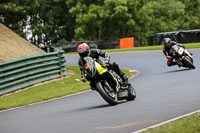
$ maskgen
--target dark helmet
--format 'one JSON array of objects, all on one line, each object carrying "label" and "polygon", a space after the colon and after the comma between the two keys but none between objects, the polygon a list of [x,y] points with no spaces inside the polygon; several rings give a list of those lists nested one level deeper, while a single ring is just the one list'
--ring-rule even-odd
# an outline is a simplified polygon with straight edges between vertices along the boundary
[{"label": "dark helmet", "polygon": [[88,56],[90,54],[90,50],[89,46],[85,43],[81,43],[83,44],[79,44],[77,48],[77,51],[78,53],[82,58]]},{"label": "dark helmet", "polygon": [[169,38],[164,38],[163,43],[164,41],[164,45],[167,47],[170,47],[171,43],[170,45],[171,39]]}]

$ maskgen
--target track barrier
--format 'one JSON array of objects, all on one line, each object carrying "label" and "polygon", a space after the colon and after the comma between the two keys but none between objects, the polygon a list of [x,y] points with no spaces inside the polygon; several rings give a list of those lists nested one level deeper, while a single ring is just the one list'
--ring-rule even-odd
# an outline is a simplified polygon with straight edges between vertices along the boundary
[{"label": "track barrier", "polygon": [[2,95],[13,91],[33,85],[37,83],[38,83],[52,79],[65,76],[66,75],[64,62],[65,64],[65,59],[63,55],[64,51],[58,51],[60,52],[56,52],[41,54],[39,55],[29,56],[13,60],[0,63],[0,95]]}]

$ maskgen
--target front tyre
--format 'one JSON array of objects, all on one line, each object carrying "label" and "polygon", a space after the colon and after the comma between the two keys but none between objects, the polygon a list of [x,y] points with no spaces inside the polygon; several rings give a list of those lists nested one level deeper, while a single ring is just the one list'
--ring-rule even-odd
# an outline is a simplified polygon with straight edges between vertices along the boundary
[{"label": "front tyre", "polygon": [[102,96],[105,101],[111,105],[116,105],[118,103],[118,99],[116,93],[112,87],[111,89],[111,86],[106,82],[108,81],[99,81],[101,82],[97,82],[96,87],[96,88],[101,96]]},{"label": "front tyre", "polygon": [[128,96],[127,100],[130,101],[135,99],[136,97],[136,92],[132,86],[131,84],[128,89]]},{"label": "front tyre", "polygon": [[183,61],[184,64],[188,67],[192,69],[195,69],[195,67],[192,62],[190,58],[187,56],[185,56],[182,61]]}]

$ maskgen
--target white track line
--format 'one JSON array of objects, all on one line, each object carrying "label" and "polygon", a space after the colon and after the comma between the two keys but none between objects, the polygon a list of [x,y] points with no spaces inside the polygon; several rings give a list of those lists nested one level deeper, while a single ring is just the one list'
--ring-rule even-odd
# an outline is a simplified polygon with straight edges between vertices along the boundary
[{"label": "white track line", "polygon": [[193,114],[198,113],[200,112],[200,110],[198,110],[184,115],[179,116],[169,120],[163,122],[149,127],[142,129],[141,129],[137,131],[131,132],[134,133],[139,133],[144,131],[148,131],[146,130],[157,127],[168,123],[179,119],[184,117],[189,116]]},{"label": "white track line", "polygon": [[12,108],[5,110],[0,111],[0,113],[3,112],[12,110],[25,107],[28,106],[35,105],[48,102],[57,100],[61,99],[72,96],[81,94],[86,92],[93,91],[91,90],[88,90],[84,91],[77,93],[69,95],[68,95],[61,97],[56,98],[47,100],[45,101],[43,101],[36,103],[26,105],[14,108]]}]

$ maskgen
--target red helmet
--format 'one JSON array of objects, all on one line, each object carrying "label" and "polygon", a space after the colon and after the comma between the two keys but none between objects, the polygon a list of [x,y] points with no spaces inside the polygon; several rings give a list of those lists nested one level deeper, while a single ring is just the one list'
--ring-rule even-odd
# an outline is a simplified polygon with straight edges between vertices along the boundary
[{"label": "red helmet", "polygon": [[82,57],[84,57],[88,56],[90,52],[90,48],[89,47],[86,43],[81,43],[83,44],[79,44],[77,48],[77,50],[78,54]]}]

